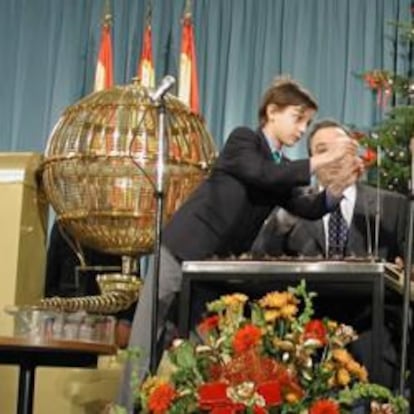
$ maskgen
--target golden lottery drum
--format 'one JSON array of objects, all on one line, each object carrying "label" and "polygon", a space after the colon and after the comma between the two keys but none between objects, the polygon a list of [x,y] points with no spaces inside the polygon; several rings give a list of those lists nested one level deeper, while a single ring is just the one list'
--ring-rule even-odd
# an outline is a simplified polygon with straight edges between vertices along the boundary
[{"label": "golden lottery drum", "polygon": [[[137,83],[124,86],[118,86],[89,95],[65,110],[50,135],[45,152],[42,176],[46,194],[57,215],[57,218],[70,233],[83,244],[109,253],[133,256],[151,252],[154,244],[156,201],[154,194],[158,153],[158,126],[157,109],[149,98],[148,89]],[[166,131],[164,220],[168,220],[189,194],[206,175],[216,156],[214,141],[208,132],[202,119],[174,96],[167,94],[165,98],[166,110]]]}]

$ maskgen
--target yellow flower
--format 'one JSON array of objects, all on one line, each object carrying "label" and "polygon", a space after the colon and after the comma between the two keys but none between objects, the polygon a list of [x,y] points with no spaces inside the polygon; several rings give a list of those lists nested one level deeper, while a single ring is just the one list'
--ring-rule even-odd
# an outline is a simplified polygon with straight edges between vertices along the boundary
[{"label": "yellow flower", "polygon": [[273,345],[278,349],[282,350],[283,351],[293,351],[295,347],[293,343],[291,341],[283,340],[279,338],[275,338],[273,341]]},{"label": "yellow flower", "polygon": [[296,393],[292,392],[288,392],[285,396],[285,400],[289,403],[293,404],[298,402],[299,401],[299,397]]},{"label": "yellow flower", "polygon": [[368,374],[366,369],[364,367],[354,360],[350,360],[346,365],[346,367],[350,372],[358,377],[361,381],[366,382],[368,378]]},{"label": "yellow flower", "polygon": [[349,384],[351,380],[351,376],[349,372],[344,368],[340,368],[337,373],[337,383],[341,386],[345,386]]},{"label": "yellow flower", "polygon": [[333,332],[337,329],[338,325],[338,323],[336,321],[328,320],[326,325],[329,332]]},{"label": "yellow flower", "polygon": [[279,318],[280,316],[280,311],[276,310],[266,310],[264,313],[264,317],[267,323],[268,322],[273,322]]},{"label": "yellow flower", "polygon": [[281,308],[286,306],[289,302],[296,303],[296,298],[289,292],[281,292],[275,291],[267,294],[258,302],[261,307],[272,308]]},{"label": "yellow flower", "polygon": [[234,293],[236,294],[222,296],[221,299],[224,304],[229,307],[236,307],[244,305],[247,302],[248,298],[246,295],[238,293]]},{"label": "yellow flower", "polygon": [[361,365],[360,370],[357,375],[358,375],[359,379],[363,382],[368,382],[368,373],[367,369],[363,366],[362,367]]},{"label": "yellow flower", "polygon": [[141,392],[145,395],[150,395],[154,389],[155,389],[162,384],[166,382],[165,381],[158,377],[152,376],[154,377],[149,376],[144,382],[141,387]]},{"label": "yellow flower", "polygon": [[336,349],[332,351],[332,355],[334,359],[343,365],[347,364],[351,359],[352,361],[352,357],[347,350],[343,349]]},{"label": "yellow flower", "polygon": [[326,371],[331,372],[334,370],[334,364],[330,361],[328,361],[323,364],[323,367]]},{"label": "yellow flower", "polygon": [[284,318],[293,318],[293,316],[297,313],[298,309],[296,305],[292,304],[289,304],[281,308],[281,313]]}]

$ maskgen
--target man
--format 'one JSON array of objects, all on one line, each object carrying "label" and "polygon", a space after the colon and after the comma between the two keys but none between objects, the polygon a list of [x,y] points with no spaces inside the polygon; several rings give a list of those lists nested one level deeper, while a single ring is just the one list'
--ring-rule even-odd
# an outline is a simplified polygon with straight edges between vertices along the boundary
[{"label": "man", "polygon": [[[337,211],[342,218],[342,236],[332,235],[332,212],[317,220],[311,221],[293,216],[278,207],[266,221],[252,247],[253,255],[260,257],[265,255],[278,256],[284,255],[333,259],[351,257],[355,258],[380,259],[392,262],[400,262],[404,254],[404,243],[406,228],[407,201],[403,195],[357,183],[350,186],[345,189]],[[342,299],[337,298],[324,298],[316,309],[320,318],[324,316],[353,325],[360,334],[360,340],[353,345],[352,350],[366,365],[369,360],[369,345],[372,338],[370,331],[371,316],[365,302],[353,299],[351,307],[346,305]],[[385,351],[383,369],[383,384],[391,387],[397,384],[398,376],[396,348],[399,344],[398,330],[399,326],[398,315],[399,309],[395,306],[389,306],[385,309],[387,327],[383,341]],[[308,137],[308,149],[311,156],[324,153],[329,145],[348,133],[337,121],[325,120],[315,124]],[[335,179],[336,166],[330,166],[319,169],[315,174],[318,182],[318,189],[329,187],[331,181]],[[309,192],[316,191],[312,187]]]},{"label": "man", "polygon": [[[406,199],[402,195],[384,190],[379,190],[370,186],[358,183],[345,188],[340,205],[340,209],[347,226],[347,232],[343,251],[335,255],[345,257],[373,257],[376,253],[379,258],[393,263],[397,258],[403,257],[406,219]],[[322,219],[313,221],[297,218],[280,209],[276,209],[266,221],[252,247],[253,254],[261,256],[266,254],[274,256],[281,255],[330,258],[329,236],[329,224],[330,214],[325,215]],[[308,148],[311,156],[324,153],[328,146],[347,133],[341,125],[332,120],[325,120],[316,124],[308,136]],[[309,192],[318,191],[322,188],[327,188],[335,177],[337,166],[329,166],[315,171],[319,189],[315,187],[302,191]]]},{"label": "man", "polygon": [[[185,260],[201,260],[217,255],[224,256],[237,255],[248,250],[263,222],[275,205],[280,205],[297,214],[312,219],[319,218],[335,206],[346,184],[354,182],[361,169],[361,164],[356,156],[356,145],[347,137],[342,137],[335,146],[330,145],[326,152],[307,159],[290,162],[283,159],[280,150],[282,145],[292,146],[301,138],[317,110],[317,104],[311,95],[293,80],[283,79],[271,85],[264,95],[259,111],[260,128],[255,131],[245,127],[236,128],[230,135],[209,177],[198,187],[167,224],[162,235],[163,245],[161,255],[159,289],[158,336],[162,334],[167,318],[171,313],[171,306],[182,284],[181,262]],[[150,326],[152,303],[151,289],[153,272],[146,279],[138,304],[133,324],[130,345],[140,347],[143,354],[140,363],[140,378],[148,374],[149,351],[151,343]],[[336,163],[343,158],[346,164],[327,190],[310,196],[294,194],[295,187],[308,184],[313,173],[323,166]],[[122,403],[129,405],[129,388],[126,380]]]}]

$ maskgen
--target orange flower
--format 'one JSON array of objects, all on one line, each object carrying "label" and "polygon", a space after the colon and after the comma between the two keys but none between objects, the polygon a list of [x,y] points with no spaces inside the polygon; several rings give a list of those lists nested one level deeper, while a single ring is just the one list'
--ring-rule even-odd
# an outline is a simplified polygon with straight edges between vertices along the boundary
[{"label": "orange flower", "polygon": [[327,399],[322,399],[312,404],[309,410],[309,414],[339,414],[340,412],[339,407],[337,403],[331,400]]},{"label": "orange flower", "polygon": [[311,339],[315,340],[319,342],[321,346],[323,346],[327,344],[327,331],[322,321],[318,319],[315,319],[310,321],[305,325],[304,330],[304,340]]},{"label": "orange flower", "polygon": [[151,412],[155,414],[166,414],[172,402],[177,396],[177,394],[175,390],[170,384],[166,383],[162,383],[157,387],[152,392],[149,397],[148,403],[148,407]]},{"label": "orange flower", "polygon": [[238,330],[235,335],[233,341],[233,347],[236,353],[240,354],[248,350],[257,346],[261,338],[262,334],[261,330],[256,325],[248,324]]},{"label": "orange flower", "polygon": [[214,315],[204,319],[197,327],[198,332],[202,335],[208,334],[209,332],[217,327],[219,322],[219,317],[218,315]]}]

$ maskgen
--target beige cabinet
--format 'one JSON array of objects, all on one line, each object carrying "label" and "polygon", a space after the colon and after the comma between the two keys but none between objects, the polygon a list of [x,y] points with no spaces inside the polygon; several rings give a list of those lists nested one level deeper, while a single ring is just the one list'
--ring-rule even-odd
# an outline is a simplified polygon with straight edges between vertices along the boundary
[{"label": "beige cabinet", "polygon": [[[46,256],[47,227],[48,207],[46,201],[39,188],[36,177],[42,158],[41,154],[33,153],[0,153],[0,326],[0,335],[13,335],[13,319],[2,311],[6,305],[35,304],[43,294]],[[36,372],[36,382],[34,402],[34,414],[58,413],[63,414],[90,414],[99,412],[101,407],[100,400],[112,400],[116,394],[121,368],[112,358],[103,358],[100,363],[101,367],[95,370],[59,368],[38,368]],[[18,368],[13,366],[0,366],[0,414],[14,414],[16,410]]]},{"label": "beige cabinet", "polygon": [[[47,228],[47,213],[48,209],[46,201],[39,189],[36,178],[36,174],[41,162],[41,155],[34,153],[0,153],[0,287],[0,307],[2,311],[5,305],[20,304],[34,304],[42,295],[44,282]],[[0,334],[5,335],[12,334],[12,319],[1,311],[0,316]]]}]

